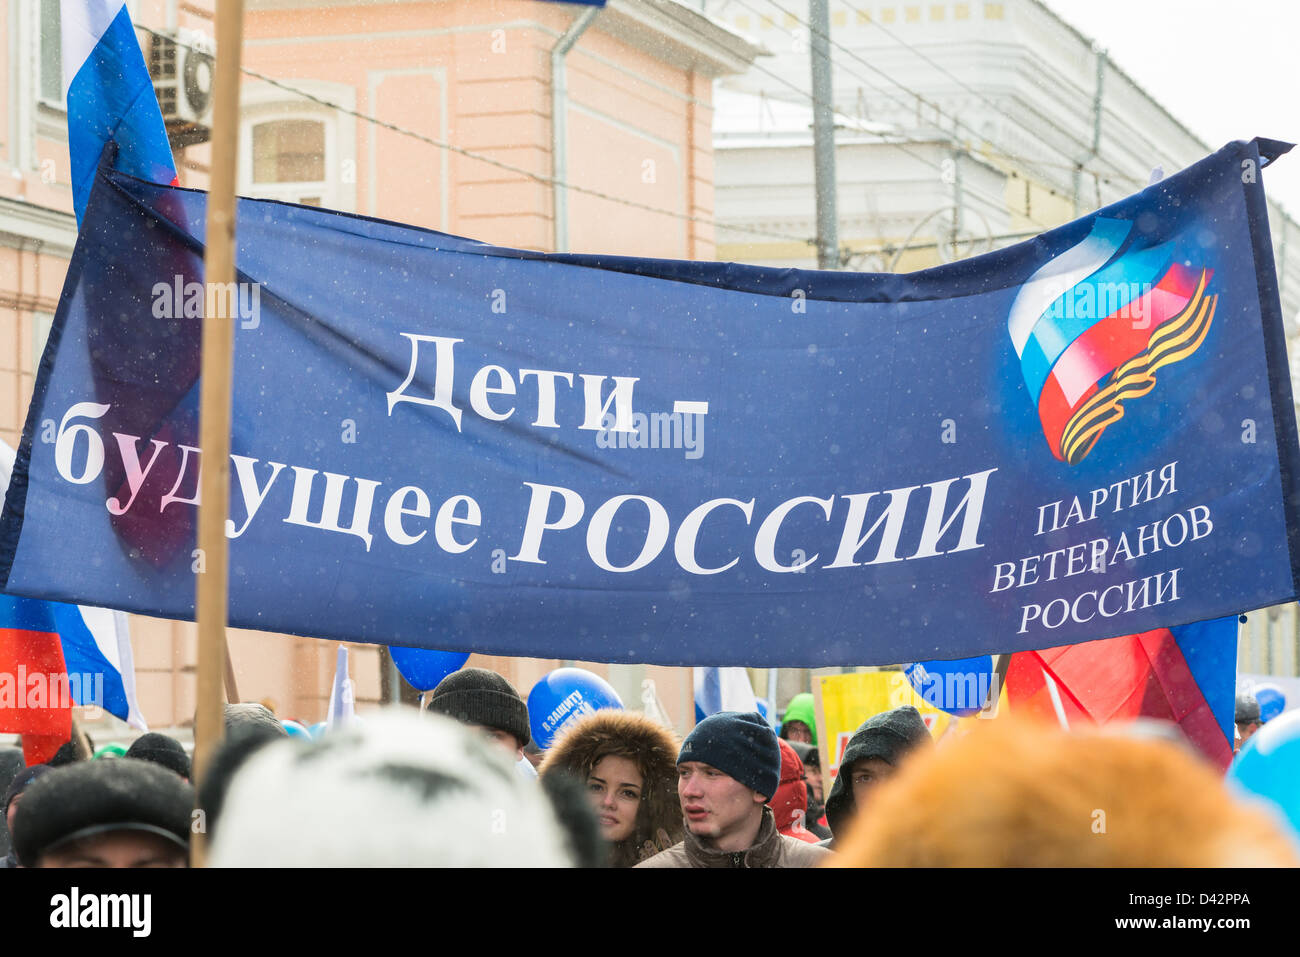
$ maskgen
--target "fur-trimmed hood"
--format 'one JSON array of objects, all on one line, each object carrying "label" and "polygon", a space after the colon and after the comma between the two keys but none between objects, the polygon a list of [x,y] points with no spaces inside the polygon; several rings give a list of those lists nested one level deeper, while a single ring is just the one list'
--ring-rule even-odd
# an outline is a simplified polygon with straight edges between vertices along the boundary
[{"label": "fur-trimmed hood", "polygon": [[636,764],[643,776],[642,803],[633,835],[613,847],[613,861],[616,866],[630,866],[642,858],[642,846],[649,840],[658,840],[657,833],[662,828],[674,844],[683,838],[684,824],[678,796],[676,763],[680,747],[677,737],[671,730],[636,712],[614,709],[602,709],[575,721],[555,740],[539,767],[539,776],[566,772],[584,784],[592,767],[609,754],[625,758]]}]

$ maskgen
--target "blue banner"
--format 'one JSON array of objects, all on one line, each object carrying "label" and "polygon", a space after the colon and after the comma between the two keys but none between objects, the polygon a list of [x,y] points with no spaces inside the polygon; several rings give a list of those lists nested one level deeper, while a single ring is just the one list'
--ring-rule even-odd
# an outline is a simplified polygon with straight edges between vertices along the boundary
[{"label": "blue banner", "polygon": [[1225,149],[1119,203],[1011,248],[911,275],[858,274],[510,250],[364,217],[248,199],[238,209],[239,284],[223,289],[200,283],[205,195],[100,169],[46,349],[0,525],[0,583],[10,593],[189,619],[205,557],[196,550],[198,344],[205,301],[227,309],[236,325],[229,535],[231,624],[333,639],[518,656],[687,665],[812,666],[896,663],[1041,648],[1208,619],[1296,597],[1297,434],[1260,169],[1288,146],[1259,139]]}]

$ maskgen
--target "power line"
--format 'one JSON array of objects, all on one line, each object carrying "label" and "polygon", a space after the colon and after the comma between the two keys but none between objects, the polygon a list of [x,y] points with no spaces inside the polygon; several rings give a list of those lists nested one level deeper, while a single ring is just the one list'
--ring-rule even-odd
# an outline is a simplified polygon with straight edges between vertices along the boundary
[{"label": "power line", "polygon": [[[864,59],[851,49],[828,37],[830,43],[853,59],[862,64],[917,101],[919,113],[920,106],[924,105],[933,107],[938,118],[949,116],[952,120],[954,129],[963,128],[977,141],[984,142],[988,139],[954,115],[943,111],[938,104],[930,101],[917,91],[907,86],[873,64]],[[867,86],[867,88],[876,92],[902,107],[906,108],[907,103],[895,95],[875,84],[860,74],[853,72],[841,61],[838,68]],[[1054,165],[1033,158],[1019,157],[995,148],[987,151],[989,154],[1014,161],[1026,162],[1036,165]],[[811,30],[811,25],[773,0],[767,0],[775,9],[789,19]],[[743,0],[737,0],[741,6],[761,17],[766,15]],[[1062,169],[1085,169],[1077,164],[1062,165]],[[1049,194],[1066,198],[1054,189],[1049,188]],[[1091,170],[1084,170],[1098,179],[1101,175]],[[1058,124],[1050,123],[1053,127],[1068,135]],[[1047,224],[1042,223],[1030,216],[1030,220],[1048,228]],[[913,47],[904,43],[918,55],[925,56]],[[976,90],[966,87],[970,91],[983,98]],[[1117,171],[1117,177],[1128,178]],[[926,58],[929,63],[939,65]],[[1003,115],[1010,115],[998,110]]]},{"label": "power line", "polygon": [[[944,175],[948,172],[943,165],[906,147],[905,141],[891,141],[882,133],[882,145],[891,146],[899,150]],[[811,103],[813,99],[812,95],[797,85],[769,69],[755,62],[751,64],[751,68],[759,71],[788,87]],[[963,186],[963,191],[982,198],[996,208],[1002,208],[1007,206],[1005,198],[995,196],[968,184]],[[850,124],[857,125],[861,120],[838,109],[833,110],[836,115],[843,118]],[[1051,229],[1055,224],[1044,223],[1026,212],[1022,215],[1031,222],[1045,229]],[[856,74],[846,71],[875,89],[899,102],[895,97]],[[669,15],[683,26],[688,28],[692,26],[670,14]],[[742,0],[737,1],[755,13],[760,13]],[[970,151],[963,146],[963,151],[970,156]],[[797,16],[786,14],[797,21]]]},{"label": "power line", "polygon": [[[981,92],[968,84],[915,46],[907,42],[868,13],[855,6],[847,0],[843,0],[846,6],[879,30],[951,79],[964,89],[973,94],[999,114],[1023,126],[1014,116],[1000,107]],[[1121,172],[1117,164],[1109,159],[1102,160],[1112,167],[1114,177],[1141,186],[1147,185],[1144,181]],[[1044,117],[1047,125],[1070,138],[1073,134],[1048,117]],[[1098,171],[1083,169],[1095,177],[1099,176]],[[1071,164],[1064,167],[1073,170],[1079,164]],[[1045,163],[1039,165],[1059,165]],[[1018,158],[1005,154],[1010,158]]]},{"label": "power line", "polygon": [[[840,68],[865,84],[871,89],[880,93],[902,106],[907,106],[898,97],[879,87],[860,75],[853,72],[840,64]],[[1007,207],[1005,197],[996,197],[980,189],[967,185],[962,188],[967,192],[981,197],[996,207]],[[811,102],[811,95],[771,70],[754,63],[752,67],[790,87]],[[946,172],[942,165],[907,148],[900,143],[889,143],[921,162],[942,173]],[[1022,215],[1031,222],[1045,229],[1053,228],[1054,224],[1045,223],[1027,212]],[[922,103],[926,102],[924,98],[891,79],[895,83]],[[797,22],[809,25],[793,14],[774,4],[783,13]],[[744,7],[760,16],[764,15],[743,0],[736,0]],[[851,117],[839,110],[834,111],[853,123],[859,122],[858,118]],[[969,148],[953,140],[953,145],[961,145],[964,153],[971,155]],[[1055,195],[1055,191],[1050,191]]]},{"label": "power line", "polygon": [[[802,243],[813,244],[812,239],[759,228],[725,223],[705,217],[694,216],[630,200],[533,172],[456,145],[436,139],[378,118],[324,99],[247,67],[241,67],[242,73],[323,106],[438,148],[450,151],[549,186],[558,186],[610,202],[712,227],[767,236]],[[168,35],[137,24],[137,29],[193,52],[203,52]]]}]

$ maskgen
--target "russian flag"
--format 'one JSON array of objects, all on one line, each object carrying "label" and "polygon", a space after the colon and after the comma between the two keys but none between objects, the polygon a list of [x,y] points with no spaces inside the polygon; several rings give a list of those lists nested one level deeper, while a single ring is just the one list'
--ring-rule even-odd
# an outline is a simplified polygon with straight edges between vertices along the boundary
[{"label": "russian flag", "polygon": [[1026,711],[1072,728],[1076,723],[1098,725],[1141,717],[1159,718],[1177,724],[1189,742],[1214,764],[1225,770],[1232,760],[1237,631],[1238,618],[1230,617],[1050,649],[1013,653],[1006,679],[1007,699],[1013,713]]},{"label": "russian flag", "polygon": [[696,667],[694,671],[694,696],[696,717],[697,721],[720,711],[731,711],[743,713],[758,712],[758,705],[746,669],[742,667]]},{"label": "russian flag", "polygon": [[[25,760],[29,765],[48,761],[71,736],[71,706],[98,706],[141,730],[148,730],[136,699],[134,670],[126,616],[120,612],[0,594],[0,732],[22,734]],[[8,486],[15,454],[13,449],[0,440],[0,483]]]},{"label": "russian flag", "polygon": [[80,225],[101,154],[110,139],[118,145],[115,168],[132,176],[163,184],[176,184],[178,180],[163,118],[124,0],[76,0],[60,3],[63,81],[67,103],[71,173],[75,214]]}]

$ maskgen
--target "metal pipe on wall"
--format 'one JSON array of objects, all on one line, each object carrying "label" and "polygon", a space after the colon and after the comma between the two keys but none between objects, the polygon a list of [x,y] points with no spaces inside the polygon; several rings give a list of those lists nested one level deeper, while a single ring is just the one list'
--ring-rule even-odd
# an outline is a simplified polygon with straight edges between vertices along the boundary
[{"label": "metal pipe on wall", "polygon": [[567,180],[567,78],[565,58],[594,20],[600,8],[592,7],[580,14],[551,49],[552,109],[552,150],[554,221],[554,252],[569,252],[567,190],[564,184]]}]

